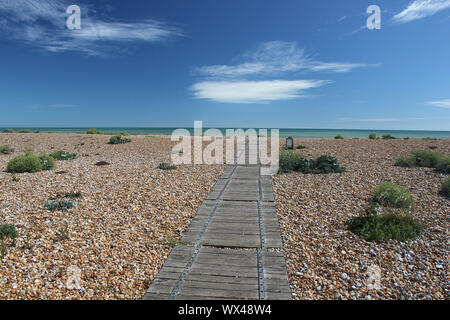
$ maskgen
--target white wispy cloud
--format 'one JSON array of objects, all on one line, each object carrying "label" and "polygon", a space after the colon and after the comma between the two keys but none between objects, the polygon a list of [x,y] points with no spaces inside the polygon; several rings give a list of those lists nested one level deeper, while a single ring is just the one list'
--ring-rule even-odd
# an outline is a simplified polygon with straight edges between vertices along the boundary
[{"label": "white wispy cloud", "polygon": [[443,99],[445,100],[434,101],[430,101],[426,102],[426,104],[437,107],[448,108],[450,108],[450,99]]},{"label": "white wispy cloud", "polygon": [[255,48],[233,59],[233,64],[213,65],[198,67],[193,70],[193,74],[203,78],[190,88],[195,98],[228,103],[267,103],[274,101],[302,98],[306,97],[305,91],[331,83],[329,80],[312,80],[298,79],[298,73],[311,72],[329,72],[336,73],[349,72],[356,68],[375,66],[363,63],[335,62],[323,62],[312,59],[295,42],[275,41],[269,41],[261,44]]},{"label": "white wispy cloud", "polygon": [[450,0],[415,0],[409,4],[407,8],[402,11],[394,16],[393,19],[395,22],[404,23],[423,18],[433,15],[438,12],[442,10],[450,8]]},{"label": "white wispy cloud", "polygon": [[379,64],[353,63],[347,62],[327,62],[315,61],[309,56],[294,42],[274,41],[270,41],[260,45],[255,49],[244,54],[234,59],[239,62],[233,65],[215,65],[199,67],[194,70],[197,74],[213,77],[230,77],[276,75],[290,72],[307,71],[317,71],[340,73],[349,72],[356,68],[375,66],[379,66]]},{"label": "white wispy cloud", "polygon": [[183,32],[179,28],[160,21],[150,19],[142,21],[103,21],[96,17],[96,13],[87,6],[81,6],[81,30],[67,30],[66,25],[66,8],[71,4],[65,0],[1,0],[0,5],[0,31],[7,37],[25,42],[43,50],[53,52],[61,52],[72,51],[79,52],[89,55],[102,55],[113,50],[118,50],[124,42],[159,42],[177,36],[182,36]]},{"label": "white wispy cloud", "polygon": [[267,80],[265,81],[205,81],[194,84],[191,88],[196,98],[207,99],[218,102],[235,103],[268,103],[272,101],[285,100],[304,97],[303,92],[308,89],[315,88],[331,82],[320,80]]}]

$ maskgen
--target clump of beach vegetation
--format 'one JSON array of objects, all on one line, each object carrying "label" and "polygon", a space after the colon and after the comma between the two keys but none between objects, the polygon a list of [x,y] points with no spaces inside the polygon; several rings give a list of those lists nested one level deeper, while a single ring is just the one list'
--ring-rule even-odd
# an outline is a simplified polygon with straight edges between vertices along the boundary
[{"label": "clump of beach vegetation", "polygon": [[336,157],[325,155],[320,156],[316,159],[309,159],[299,153],[281,150],[279,158],[279,167],[280,165],[279,173],[288,173],[293,171],[297,172],[318,174],[325,173],[340,173],[345,171],[345,169],[339,165]]},{"label": "clump of beach vegetation", "polygon": [[377,186],[373,191],[374,200],[380,204],[387,207],[396,208],[408,208],[414,201],[414,199],[408,190],[399,185],[389,182],[384,182]]},{"label": "clump of beach vegetation", "polygon": [[88,132],[85,133],[90,134],[102,134],[100,135],[104,134],[104,132],[100,130],[97,130],[96,128],[92,128],[86,131]]},{"label": "clump of beach vegetation", "polygon": [[55,152],[54,152],[49,155],[55,159],[55,160],[62,161],[67,160],[71,160],[76,158],[76,154],[67,152],[60,150]]},{"label": "clump of beach vegetation", "polygon": [[177,166],[168,164],[168,163],[163,162],[161,163],[157,166],[158,169],[165,170],[173,170],[177,169]]},{"label": "clump of beach vegetation", "polygon": [[123,136],[122,135],[118,135],[116,136],[112,136],[109,141],[109,144],[122,144],[131,142],[131,139],[127,138],[123,138]]},{"label": "clump of beach vegetation", "polygon": [[440,193],[445,196],[448,197],[450,197],[450,177],[445,180],[445,181],[442,185],[440,189]]},{"label": "clump of beach vegetation", "polygon": [[346,223],[347,229],[359,235],[368,241],[374,241],[378,242],[390,240],[404,241],[415,239],[420,236],[423,230],[423,227],[421,223],[413,218],[411,214],[405,213],[401,213],[387,212],[379,215],[374,204],[372,205],[361,210],[360,216],[351,219]]},{"label": "clump of beach vegetation", "polygon": [[14,151],[15,150],[7,145],[3,145],[5,146],[0,146],[0,153],[3,154],[10,154],[14,152]]},{"label": "clump of beach vegetation", "polygon": [[410,157],[399,157],[396,161],[394,165],[404,167],[422,167],[435,168],[436,171],[442,173],[450,173],[450,156],[447,156],[442,153],[438,152],[433,152],[425,150],[413,150]]}]

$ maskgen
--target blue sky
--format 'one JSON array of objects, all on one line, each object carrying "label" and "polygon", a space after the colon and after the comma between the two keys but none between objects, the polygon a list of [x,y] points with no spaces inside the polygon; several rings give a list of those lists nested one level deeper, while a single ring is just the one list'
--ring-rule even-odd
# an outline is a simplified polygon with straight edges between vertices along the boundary
[{"label": "blue sky", "polygon": [[[0,0],[0,127],[103,127],[107,126],[140,127],[175,127],[192,126],[194,120],[202,120],[206,127],[319,128],[433,130],[450,130],[450,0],[374,1],[350,0],[341,1],[263,0],[160,0],[107,1],[57,0]],[[368,5],[378,5],[381,10],[381,30],[368,30],[366,25]],[[81,30],[68,30],[66,8],[74,4],[81,8]]]}]

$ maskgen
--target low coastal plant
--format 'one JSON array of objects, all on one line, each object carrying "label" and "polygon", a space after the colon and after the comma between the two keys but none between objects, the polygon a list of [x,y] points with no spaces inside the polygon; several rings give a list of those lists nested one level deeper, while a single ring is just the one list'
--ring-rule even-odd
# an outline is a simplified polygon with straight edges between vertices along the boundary
[{"label": "low coastal plant", "polygon": [[428,149],[434,150],[438,148],[437,146],[431,145],[427,147],[430,148]]},{"label": "low coastal plant", "polygon": [[16,176],[13,174],[12,176],[12,180],[13,182],[17,182],[20,181],[20,178]]},{"label": "low coastal plant", "polygon": [[382,241],[393,240],[403,241],[415,239],[420,236],[423,230],[423,227],[421,223],[413,218],[410,214],[402,214],[390,212],[382,214],[378,214],[374,204],[362,210],[360,216],[353,218],[346,222],[348,230],[358,234],[368,241],[374,241],[378,242]]},{"label": "low coastal plant", "polygon": [[343,139],[345,138],[341,135],[339,134],[335,136],[335,139]]},{"label": "low coastal plant", "polygon": [[43,167],[39,157],[31,153],[26,153],[28,154],[18,156],[14,158],[8,162],[6,171],[10,173],[26,173],[24,172],[32,173],[42,171]]},{"label": "low coastal plant", "polygon": [[297,149],[305,149],[308,147],[304,145],[300,145],[295,148]]},{"label": "low coastal plant", "polygon": [[61,150],[54,152],[49,155],[56,160],[61,161],[67,160],[71,160],[76,158],[76,154],[67,152]]},{"label": "low coastal plant", "polygon": [[450,172],[450,156],[445,156],[441,158],[437,162],[435,170],[440,173],[444,173],[449,174]]},{"label": "low coastal plant", "polygon": [[15,150],[7,145],[3,145],[5,146],[0,146],[0,153],[3,154],[10,154],[14,152],[14,151]]},{"label": "low coastal plant", "polygon": [[69,229],[68,224],[66,221],[63,226],[57,230],[57,231],[56,235],[57,241],[63,241],[69,239]]},{"label": "low coastal plant", "polygon": [[90,129],[85,133],[90,134],[104,134],[104,132],[100,130],[97,130],[96,128],[92,128]]},{"label": "low coastal plant", "polygon": [[314,160],[315,159],[308,159],[299,153],[286,151],[281,151],[279,159],[279,167],[280,165],[279,173],[288,173],[293,171],[305,173],[312,173],[316,174],[327,173],[337,173],[344,172],[345,168],[339,166],[338,162],[336,157],[325,155],[323,155]]},{"label": "low coastal plant", "polygon": [[4,225],[0,225],[0,257],[4,257],[7,253],[7,246],[8,246],[5,242],[5,240],[10,240],[10,242],[9,246],[14,246],[16,242],[17,236],[18,238],[18,233],[14,225],[10,224],[2,224]]},{"label": "low coastal plant", "polygon": [[443,154],[439,152],[433,152],[425,150],[413,150],[410,157],[401,157],[396,160],[395,165],[405,167],[421,167],[436,168],[439,162],[445,162],[447,157]]},{"label": "low coastal plant", "polygon": [[446,180],[442,185],[440,189],[440,193],[443,195],[447,197],[450,197],[450,177],[446,179]]},{"label": "low coastal plant", "polygon": [[19,133],[31,133],[33,132],[29,129],[22,129],[17,132]]},{"label": "low coastal plant", "polygon": [[415,201],[409,191],[402,187],[393,183],[389,182],[384,182],[377,186],[373,191],[374,200],[380,204],[387,207],[396,208],[407,208]]},{"label": "low coastal plant", "polygon": [[48,201],[45,205],[45,209],[49,210],[50,211],[55,211],[57,210],[66,211],[71,208],[76,207],[77,207],[77,204],[71,201],[65,200],[59,200],[57,201]]},{"label": "low coastal plant", "polygon": [[116,136],[112,136],[110,139],[109,144],[121,144],[131,142],[131,139],[126,138],[122,138],[122,135],[118,135]]},{"label": "low coastal plant", "polygon": [[38,158],[42,166],[42,169],[45,170],[52,170],[55,166],[55,159],[49,155],[45,154],[41,154]]},{"label": "low coastal plant", "polygon": [[3,240],[9,239],[14,243],[17,237],[18,237],[18,233],[14,225],[10,224],[4,224],[0,225],[0,240],[5,241]]},{"label": "low coastal plant", "polygon": [[376,132],[371,132],[373,133],[370,133],[368,137],[370,138],[368,139],[376,139],[377,137],[377,136]]},{"label": "low coastal plant", "polygon": [[168,163],[163,162],[161,163],[157,166],[158,169],[165,170],[173,170],[177,169],[177,166],[173,165],[169,165]]},{"label": "low coastal plant", "polygon": [[124,131],[122,131],[122,133],[121,131],[119,135],[124,136],[130,136],[130,134],[128,132]]},{"label": "low coastal plant", "polygon": [[78,192],[73,192],[65,193],[64,196],[66,198],[74,199],[77,198],[81,198],[82,196],[81,192],[77,191]]},{"label": "low coastal plant", "polygon": [[0,132],[5,133],[14,133],[14,130],[10,128],[5,128],[7,129],[4,129]]},{"label": "low coastal plant", "polygon": [[383,136],[382,134],[382,139],[388,140],[392,139],[396,139],[396,138],[389,134],[384,134]]}]

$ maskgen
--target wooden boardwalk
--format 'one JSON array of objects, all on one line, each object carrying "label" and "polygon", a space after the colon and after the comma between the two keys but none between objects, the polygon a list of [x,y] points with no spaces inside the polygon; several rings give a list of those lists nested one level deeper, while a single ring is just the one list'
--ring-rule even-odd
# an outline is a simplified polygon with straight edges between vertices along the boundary
[{"label": "wooden boardwalk", "polygon": [[[276,212],[270,176],[261,176],[261,166],[234,165],[228,167],[219,179],[200,208],[182,239],[180,244],[175,247],[155,279],[153,281],[143,299],[148,300],[184,299],[188,300],[225,299],[247,299],[258,300],[291,299],[291,295]],[[241,149],[238,154],[243,154]]]}]

